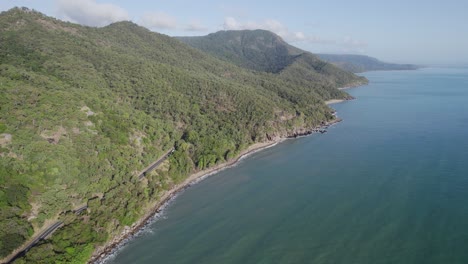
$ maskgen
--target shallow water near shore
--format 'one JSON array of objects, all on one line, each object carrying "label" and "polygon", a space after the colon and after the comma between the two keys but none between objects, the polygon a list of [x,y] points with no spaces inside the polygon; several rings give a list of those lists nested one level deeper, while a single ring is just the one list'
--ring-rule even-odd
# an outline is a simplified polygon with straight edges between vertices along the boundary
[{"label": "shallow water near shore", "polygon": [[108,263],[347,263],[468,263],[468,116],[468,69],[428,69],[414,71],[373,72],[364,74],[370,81],[370,85],[346,90],[358,100],[332,105],[344,121],[330,128],[327,133],[286,141],[276,146],[251,155],[232,168],[222,171],[185,190],[165,209],[164,216],[148,227],[151,232],[145,232],[120,249]]}]

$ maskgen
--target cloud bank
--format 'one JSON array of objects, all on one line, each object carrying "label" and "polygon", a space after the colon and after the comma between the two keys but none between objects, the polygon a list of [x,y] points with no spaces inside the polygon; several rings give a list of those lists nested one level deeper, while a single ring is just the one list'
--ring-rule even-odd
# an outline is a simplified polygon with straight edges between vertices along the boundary
[{"label": "cloud bank", "polygon": [[176,29],[178,26],[177,20],[173,17],[165,13],[161,12],[150,12],[143,14],[143,15],[140,20],[141,25],[142,25],[150,29]]},{"label": "cloud bank", "polygon": [[[84,25],[99,27],[106,26],[112,23],[125,20],[130,20],[130,17],[127,11],[123,8],[117,5],[109,3],[99,3],[94,0],[55,0],[58,16],[66,20]],[[152,30],[180,30],[193,32],[200,31],[206,31],[207,29],[200,21],[194,20],[186,24],[179,24],[176,18],[164,12],[146,12],[136,19],[137,23]]]},{"label": "cloud bank", "polygon": [[290,41],[304,40],[306,38],[303,32],[291,32],[288,28],[278,21],[273,19],[269,19],[259,22],[253,21],[241,22],[232,17],[227,17],[224,19],[223,28],[226,30],[231,30],[262,29],[267,30],[273,32],[283,38]]},{"label": "cloud bank", "polygon": [[77,23],[89,26],[105,26],[111,23],[125,20],[129,20],[129,16],[126,10],[116,5],[108,3],[98,3],[94,0],[82,0],[78,1],[74,0],[57,0],[57,4],[58,14],[68,20]]},{"label": "cloud bank", "polygon": [[208,28],[204,26],[201,22],[197,20],[193,20],[189,24],[188,23],[184,29],[186,31],[190,31],[194,32],[199,31],[207,31],[208,29]]},{"label": "cloud bank", "polygon": [[[264,29],[273,32],[289,42],[297,42],[311,44],[315,44],[339,47],[345,52],[364,52],[364,48],[368,47],[366,43],[355,39],[349,36],[335,39],[329,39],[307,34],[301,31],[292,31],[286,26],[277,20],[273,19],[268,19],[260,21],[251,20],[245,21],[241,21],[231,16],[226,16],[222,28],[226,30]],[[89,26],[101,27],[116,22],[124,20],[130,20],[130,16],[126,10],[117,5],[109,3],[98,3],[97,0],[56,0],[56,5],[59,16],[69,21]],[[163,30],[176,30],[190,32],[203,32],[209,30],[198,20],[193,20],[187,23],[179,23],[175,17],[163,12],[146,12],[136,19],[137,23],[154,31]]]},{"label": "cloud bank", "polygon": [[223,30],[245,30],[262,29],[270,31],[278,35],[284,39],[289,42],[305,42],[311,44],[315,44],[330,45],[342,47],[346,50],[352,51],[356,50],[357,51],[362,52],[365,47],[367,47],[367,43],[354,39],[351,37],[347,36],[340,39],[331,39],[323,38],[318,36],[308,35],[303,32],[299,31],[295,32],[290,30],[284,25],[280,22],[276,20],[272,19],[268,19],[260,22],[256,21],[252,21],[242,22],[232,17],[225,17],[223,25]]}]

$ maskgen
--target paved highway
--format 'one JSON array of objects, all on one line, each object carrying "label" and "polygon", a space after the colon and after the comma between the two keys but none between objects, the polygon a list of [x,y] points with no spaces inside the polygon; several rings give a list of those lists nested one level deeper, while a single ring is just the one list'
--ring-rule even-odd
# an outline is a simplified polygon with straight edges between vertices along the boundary
[{"label": "paved highway", "polygon": [[74,211],[75,214],[78,215],[83,211],[87,209],[89,207],[86,205],[83,206],[75,210]]},{"label": "paved highway", "polygon": [[141,179],[146,176],[146,174],[150,172],[159,166],[163,161],[167,159],[167,157],[173,153],[175,149],[173,148],[170,149],[170,150],[165,153],[162,157],[150,165],[141,172],[139,176],[139,179]]},{"label": "paved highway", "polygon": [[[42,233],[32,241],[26,245],[23,249],[16,254],[8,261],[5,263],[13,263],[17,259],[25,254],[40,241],[44,239],[55,231],[64,223],[58,220],[57,222],[50,226]],[[146,176],[147,173],[150,172],[156,168],[165,160],[166,160],[169,155],[173,153],[175,149],[171,148],[170,150],[166,152],[163,156],[143,170],[139,176],[139,180]],[[77,215],[88,208],[87,204],[73,211]]]},{"label": "paved highway", "polygon": [[12,263],[18,258],[22,256],[26,253],[39,242],[39,241],[44,239],[58,229],[63,223],[62,221],[57,221],[57,222],[50,226],[38,236],[24,247],[24,248],[12,257],[7,263]]}]

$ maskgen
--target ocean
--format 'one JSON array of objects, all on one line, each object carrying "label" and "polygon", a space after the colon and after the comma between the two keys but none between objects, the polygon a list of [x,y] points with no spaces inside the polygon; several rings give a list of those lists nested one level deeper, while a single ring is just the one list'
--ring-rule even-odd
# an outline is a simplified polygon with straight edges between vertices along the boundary
[{"label": "ocean", "polygon": [[427,68],[415,71],[368,72],[363,74],[371,81],[369,85],[347,90],[357,99],[332,106],[343,121],[331,127],[327,133],[289,140],[245,158],[234,167],[220,172],[187,189],[168,205],[161,217],[135,238],[119,249],[106,263],[159,263],[163,264],[202,263],[311,263],[319,264],[440,263],[468,263],[468,69]]}]

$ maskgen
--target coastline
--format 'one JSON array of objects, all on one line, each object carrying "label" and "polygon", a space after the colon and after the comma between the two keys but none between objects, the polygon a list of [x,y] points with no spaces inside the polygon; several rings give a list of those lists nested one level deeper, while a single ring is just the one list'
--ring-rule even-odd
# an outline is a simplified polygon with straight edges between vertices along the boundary
[{"label": "coastline", "polygon": [[126,239],[130,238],[134,235],[152,219],[154,215],[160,213],[167,203],[173,199],[176,195],[200,180],[218,172],[231,167],[237,164],[241,160],[247,156],[267,148],[272,147],[288,138],[280,138],[280,139],[264,142],[255,143],[250,146],[239,154],[238,157],[232,160],[215,166],[210,168],[193,173],[186,178],[183,182],[176,185],[172,188],[164,192],[154,205],[153,203],[152,209],[130,227],[125,228],[123,232],[104,245],[96,249],[88,262],[89,263],[99,263],[104,260],[109,254],[113,253],[116,248],[125,243]]},{"label": "coastline", "polygon": [[350,98],[342,99],[333,99],[325,101],[325,104],[329,106],[331,105],[340,103],[348,101],[355,100],[355,98],[351,97]]},{"label": "coastline", "polygon": [[[343,99],[333,99],[325,101],[325,104],[329,106],[330,105],[340,103],[347,101],[353,100],[356,98],[350,97],[349,98]],[[336,88],[339,90],[346,90],[354,88],[357,88],[368,84],[368,82],[364,82],[364,83],[353,84],[348,86]]]},{"label": "coastline", "polygon": [[327,105],[330,105],[340,103],[348,100],[344,99],[331,99],[333,100],[329,100],[325,101],[326,106]]},{"label": "coastline", "polygon": [[[182,182],[176,185],[172,188],[163,192],[163,193],[152,205],[148,206],[148,212],[130,227],[126,226],[121,233],[110,240],[105,244],[97,248],[96,249],[87,263],[92,264],[100,263],[105,260],[116,251],[143,228],[150,222],[153,217],[161,212],[170,201],[181,192],[188,188],[195,183],[205,178],[218,172],[236,165],[242,159],[254,153],[274,146],[286,140],[309,135],[320,132],[322,130],[327,128],[332,125],[342,121],[341,119],[337,118],[323,124],[300,133],[296,132],[289,134],[284,137],[280,137],[264,142],[258,142],[251,145],[244,150],[233,160],[222,163],[210,168],[192,173]],[[346,100],[336,100],[341,102]]]},{"label": "coastline", "polygon": [[360,81],[356,83],[350,84],[348,86],[340,87],[336,88],[339,90],[344,90],[360,87],[368,84],[369,82],[366,78],[366,81]]},{"label": "coastline", "polygon": [[345,90],[355,88],[361,86],[359,85],[355,86],[351,86],[341,87],[337,89],[339,90]]}]

